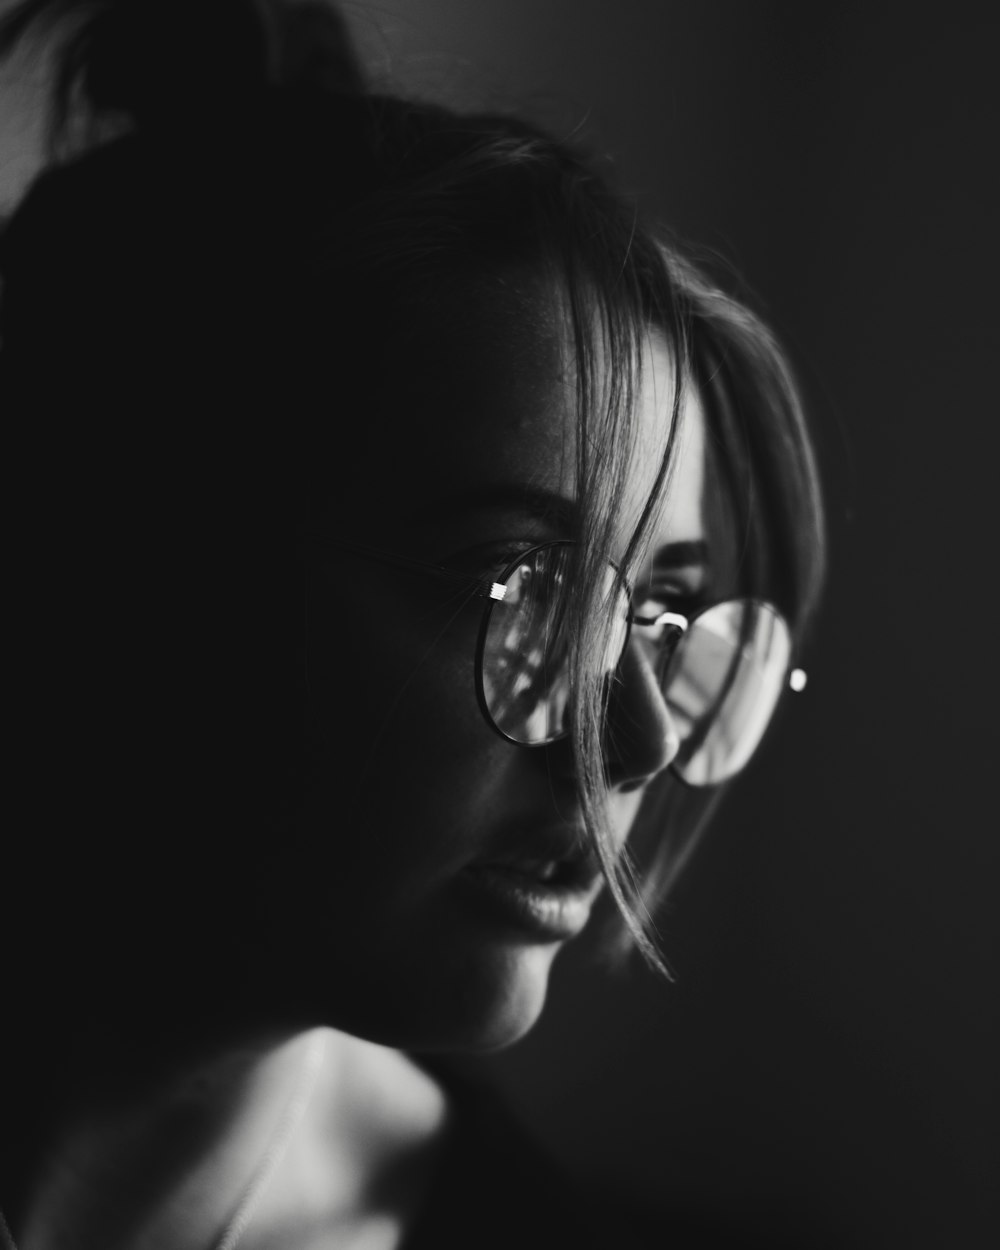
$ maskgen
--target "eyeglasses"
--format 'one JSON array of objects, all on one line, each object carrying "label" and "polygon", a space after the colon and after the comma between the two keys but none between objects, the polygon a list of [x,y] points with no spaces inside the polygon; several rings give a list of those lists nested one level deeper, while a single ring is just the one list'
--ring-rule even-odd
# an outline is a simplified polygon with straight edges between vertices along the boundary
[{"label": "eyeglasses", "polygon": [[[614,564],[608,561],[598,596],[606,606],[608,627],[598,667],[609,676],[616,672],[634,630],[647,641],[658,685],[681,744],[670,768],[687,784],[696,787],[716,785],[734,776],[746,765],[762,739],[784,689],[802,690],[806,673],[791,667],[792,641],[787,622],[773,605],[757,598],[731,599],[711,605],[690,616],[671,611],[637,612],[631,590]],[[545,746],[567,735],[571,694],[571,632],[566,610],[577,544],[566,539],[537,545],[519,554],[491,580],[313,532],[311,540],[444,580],[485,602],[476,650],[476,686],[480,706],[490,727],[510,742],[527,747]]]}]

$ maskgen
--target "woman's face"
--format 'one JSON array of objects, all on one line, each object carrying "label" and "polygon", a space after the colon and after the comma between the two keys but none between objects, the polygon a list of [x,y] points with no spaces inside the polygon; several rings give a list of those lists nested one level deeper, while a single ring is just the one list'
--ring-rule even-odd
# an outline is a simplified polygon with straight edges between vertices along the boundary
[{"label": "woman's face", "polygon": [[[585,922],[601,881],[580,864],[568,898],[543,882],[548,862],[572,856],[583,838],[568,741],[528,750],[505,741],[487,724],[476,699],[475,647],[484,601],[466,602],[445,584],[341,550],[316,553],[311,568],[309,677],[323,760],[293,847],[276,848],[274,888],[286,891],[290,903],[277,941],[284,952],[293,944],[297,995],[329,1025],[409,1049],[487,1049],[514,1041],[534,1023],[543,1007],[553,957]],[[365,448],[354,465],[330,468],[338,486],[322,524],[334,534],[404,556],[486,575],[513,549],[568,536],[573,504],[575,396],[559,365],[555,336],[505,308],[479,305],[444,323],[434,317],[373,381],[364,410],[350,414],[363,430]],[[617,843],[625,841],[647,782],[670,763],[674,730],[639,643],[631,642],[624,660],[614,714],[610,812]],[[698,402],[687,403],[679,458],[653,544],[656,585],[694,589],[704,570],[680,544],[702,542],[703,421]],[[673,380],[666,349],[653,340],[647,350],[640,410],[640,439],[616,540],[622,551],[649,490],[668,432]],[[512,879],[521,901],[505,901],[502,888]]]}]

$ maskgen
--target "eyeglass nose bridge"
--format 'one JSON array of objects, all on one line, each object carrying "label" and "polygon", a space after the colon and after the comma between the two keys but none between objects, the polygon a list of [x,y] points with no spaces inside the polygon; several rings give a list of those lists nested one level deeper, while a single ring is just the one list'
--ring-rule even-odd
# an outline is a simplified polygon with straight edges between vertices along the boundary
[{"label": "eyeglass nose bridge", "polygon": [[628,632],[622,651],[622,656],[627,647],[633,626],[648,628],[666,628],[670,632],[658,638],[657,643],[660,652],[659,664],[669,664],[678,644],[690,626],[690,619],[683,614],[666,610],[654,616],[644,616],[634,612],[630,608],[627,615]]}]

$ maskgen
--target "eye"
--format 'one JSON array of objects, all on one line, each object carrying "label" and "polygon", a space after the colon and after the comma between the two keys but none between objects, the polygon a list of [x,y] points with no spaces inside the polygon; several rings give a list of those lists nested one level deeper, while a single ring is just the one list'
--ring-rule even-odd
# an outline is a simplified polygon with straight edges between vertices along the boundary
[{"label": "eye", "polygon": [[445,563],[456,570],[485,578],[497,578],[510,566],[528,551],[537,545],[537,541],[521,540],[512,540],[507,542],[483,543],[446,558]]},{"label": "eye", "polygon": [[644,618],[655,618],[666,612],[670,612],[688,616],[692,615],[697,606],[696,597],[688,587],[672,582],[652,585],[640,588],[633,594],[632,609],[634,616]]}]

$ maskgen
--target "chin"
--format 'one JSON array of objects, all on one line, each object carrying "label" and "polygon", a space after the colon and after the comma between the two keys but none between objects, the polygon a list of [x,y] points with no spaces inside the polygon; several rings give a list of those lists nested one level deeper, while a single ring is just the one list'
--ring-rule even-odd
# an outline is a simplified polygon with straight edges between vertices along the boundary
[{"label": "chin", "polygon": [[530,1031],[541,1017],[546,1001],[552,964],[559,947],[555,945],[511,947],[496,953],[489,967],[482,972],[481,979],[469,992],[468,1004],[469,1008],[465,1025],[467,1034],[460,1048],[474,1054],[499,1050],[516,1043]]},{"label": "chin", "polygon": [[524,1037],[538,1021],[545,1006],[552,963],[561,944],[530,944],[510,942],[480,945],[456,943],[447,955],[431,961],[409,959],[402,966],[397,964],[382,992],[373,999],[370,995],[358,1014],[329,1023],[382,1044],[419,1053],[481,1054],[502,1049]]}]

